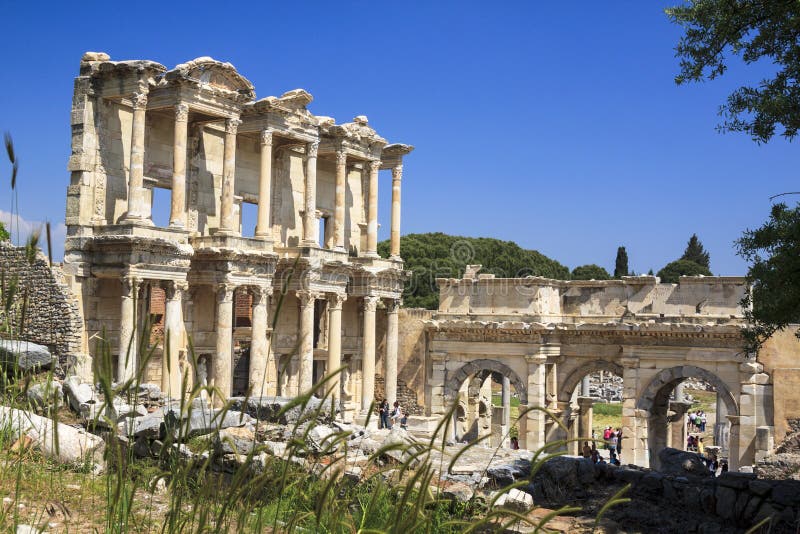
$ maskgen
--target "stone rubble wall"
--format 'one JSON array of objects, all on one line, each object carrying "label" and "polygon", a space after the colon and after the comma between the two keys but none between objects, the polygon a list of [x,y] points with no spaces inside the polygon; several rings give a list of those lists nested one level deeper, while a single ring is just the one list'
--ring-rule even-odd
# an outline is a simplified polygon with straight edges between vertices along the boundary
[{"label": "stone rubble wall", "polygon": [[[397,398],[403,411],[408,415],[424,415],[424,406],[418,405],[417,394],[413,389],[409,388],[405,381],[398,379],[397,392]],[[376,402],[385,398],[385,380],[383,376],[376,376],[375,383],[375,397]]]},{"label": "stone rubble wall", "polygon": [[[540,487],[545,494],[545,498],[560,498],[576,492],[591,492],[596,485],[614,483],[631,483],[631,488],[626,495],[634,501],[626,507],[635,511],[637,502],[644,504],[638,508],[648,513],[644,505],[652,505],[662,511],[663,517],[656,518],[665,528],[668,521],[678,521],[685,527],[685,520],[703,514],[714,516],[741,527],[748,527],[768,516],[773,516],[773,527],[781,523],[783,527],[792,526],[800,516],[800,480],[761,480],[751,473],[727,472],[718,477],[674,476],[633,466],[619,467],[607,464],[592,464],[590,460],[576,457],[560,457],[548,461],[537,476]],[[671,511],[672,507],[684,511],[677,517],[672,517]]]},{"label": "stone rubble wall", "polygon": [[[17,247],[8,242],[0,242],[0,269],[7,289],[12,277],[18,276],[19,284],[16,300],[20,306],[26,290],[28,295],[25,322],[21,332],[18,324],[12,324],[11,334],[0,332],[0,337],[21,339],[46,346],[57,357],[62,367],[70,366],[74,357],[80,352],[83,326],[78,303],[69,291],[65,278],[60,266],[55,265],[51,268],[46,257],[39,251],[32,265],[28,263],[24,247]],[[4,320],[4,308],[0,308],[0,320]],[[18,322],[12,315],[12,321]]]}]

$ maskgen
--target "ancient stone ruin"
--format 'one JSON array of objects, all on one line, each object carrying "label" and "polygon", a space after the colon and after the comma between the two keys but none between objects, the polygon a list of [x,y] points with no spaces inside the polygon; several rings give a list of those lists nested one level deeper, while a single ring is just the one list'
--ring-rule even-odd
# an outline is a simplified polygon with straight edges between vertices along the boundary
[{"label": "ancient stone ruin", "polygon": [[[68,229],[64,267],[71,290],[79,298],[84,327],[78,373],[87,381],[104,342],[112,353],[116,380],[130,379],[140,364],[135,343],[149,327],[156,351],[142,378],[160,384],[165,393],[178,397],[182,379],[214,385],[221,393],[218,403],[228,396],[245,394],[293,396],[308,389],[331,371],[345,368],[332,387],[348,419],[368,409],[373,399],[377,344],[381,343],[387,398],[395,398],[399,299],[406,276],[399,254],[402,161],[414,147],[385,141],[362,115],[342,124],[308,111],[312,96],[301,88],[257,100],[253,85],[231,65],[204,56],[169,69],[149,60],[112,61],[106,53],[85,53],[75,83],[72,113],[72,149],[66,220]],[[379,175],[382,170],[392,171],[391,256],[386,260],[377,255]],[[168,225],[153,223],[162,191],[168,198]],[[252,206],[256,214],[255,228],[245,227],[243,213]],[[385,315],[385,330],[376,331],[376,317]]]}]

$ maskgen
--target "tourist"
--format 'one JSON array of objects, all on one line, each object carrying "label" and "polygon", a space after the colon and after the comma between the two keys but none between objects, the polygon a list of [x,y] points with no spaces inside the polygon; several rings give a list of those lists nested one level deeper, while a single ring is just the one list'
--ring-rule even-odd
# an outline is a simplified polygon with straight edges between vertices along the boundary
[{"label": "tourist", "polygon": [[603,436],[604,444],[604,448],[607,450],[611,450],[610,441],[612,433],[612,428],[613,427],[609,426],[605,428]]},{"label": "tourist", "polygon": [[379,405],[379,429],[390,428],[389,421],[389,407],[387,399],[383,399]]},{"label": "tourist", "polygon": [[707,422],[707,418],[706,414],[702,411],[700,418],[700,432],[705,432]]},{"label": "tourist", "polygon": [[610,436],[609,445],[610,455],[610,459],[615,459],[616,455],[617,448],[618,442],[618,435],[616,431],[612,431]]},{"label": "tourist", "polygon": [[617,428],[617,435],[616,452],[618,457],[621,457],[622,443],[622,441],[623,437],[621,428]]},{"label": "tourist", "polygon": [[592,450],[589,444],[589,442],[584,442],[584,445],[582,451],[582,456],[585,458],[591,458],[592,454]]},{"label": "tourist", "polygon": [[390,421],[389,429],[391,428],[396,424],[400,423],[400,421],[403,417],[401,408],[399,404],[399,401],[395,401],[389,417]]},{"label": "tourist", "polygon": [[705,452],[704,443],[703,444],[703,439],[704,438],[700,437],[697,442],[697,452],[702,456],[704,456]]},{"label": "tourist", "polygon": [[511,449],[514,450],[518,450],[519,448],[518,438],[516,437],[511,437],[510,444]]}]

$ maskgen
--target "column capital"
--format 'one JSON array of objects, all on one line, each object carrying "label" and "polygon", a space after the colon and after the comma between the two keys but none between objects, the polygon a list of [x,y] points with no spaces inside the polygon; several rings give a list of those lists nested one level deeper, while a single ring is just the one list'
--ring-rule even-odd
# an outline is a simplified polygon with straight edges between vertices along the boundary
[{"label": "column capital", "polygon": [[147,105],[148,99],[148,94],[146,90],[133,93],[131,98],[132,102],[132,106],[134,110],[145,109]]},{"label": "column capital", "polygon": [[232,302],[234,293],[237,287],[235,284],[228,282],[219,283],[216,287],[217,295],[217,301],[221,303],[226,302]]},{"label": "column capital", "polygon": [[403,170],[403,166],[402,164],[398,164],[391,168],[392,172],[392,177],[394,181],[400,181],[402,178]]},{"label": "column capital", "polygon": [[371,173],[372,172],[378,172],[380,168],[381,162],[380,160],[370,160],[368,164]]},{"label": "column capital", "polygon": [[263,146],[272,146],[273,142],[273,130],[269,129],[263,129],[260,133],[260,144]]},{"label": "column capital", "polygon": [[130,297],[132,298],[135,293],[138,289],[142,281],[138,277],[131,275],[124,275],[122,279],[123,296]]},{"label": "column capital", "polygon": [[304,308],[308,306],[313,306],[316,300],[322,296],[318,293],[313,291],[304,290],[296,291],[296,295],[300,303],[301,308]]},{"label": "column capital", "polygon": [[343,294],[333,293],[327,293],[328,310],[342,310],[343,302],[347,299],[347,295]]},{"label": "column capital", "polygon": [[363,304],[364,310],[372,312],[376,311],[377,307],[377,303],[380,297],[374,296],[363,296]]},{"label": "column capital", "polygon": [[250,286],[250,291],[253,297],[253,305],[266,304],[270,295],[270,288],[265,287],[261,286]]},{"label": "column capital", "polygon": [[237,117],[233,117],[225,119],[225,128],[226,134],[236,135],[238,130],[238,126],[243,122]]},{"label": "column capital", "polygon": [[164,289],[168,300],[182,300],[183,295],[188,289],[188,282],[184,280],[168,280],[162,282],[162,286]]},{"label": "column capital", "polygon": [[387,314],[397,314],[400,306],[400,299],[386,299],[385,303],[386,305]]},{"label": "column capital", "polygon": [[337,165],[346,165],[347,161],[347,155],[345,150],[341,148],[340,148],[336,150],[336,161]]},{"label": "column capital", "polygon": [[318,154],[319,140],[317,140],[307,143],[306,148],[306,154],[308,158],[316,158]]},{"label": "column capital", "polygon": [[539,364],[541,365],[547,363],[547,356],[542,354],[525,354],[525,360],[530,364]]},{"label": "column capital", "polygon": [[639,358],[634,356],[625,356],[619,359],[619,363],[624,367],[622,368],[633,369],[638,368],[640,363]]},{"label": "column capital", "polygon": [[187,103],[181,102],[175,105],[175,120],[178,122],[188,122],[189,106]]}]

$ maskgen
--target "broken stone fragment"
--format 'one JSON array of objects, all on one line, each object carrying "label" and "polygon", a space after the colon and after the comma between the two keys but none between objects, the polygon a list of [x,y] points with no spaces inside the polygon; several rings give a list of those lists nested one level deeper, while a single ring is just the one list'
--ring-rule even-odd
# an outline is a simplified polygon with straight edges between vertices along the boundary
[{"label": "broken stone fragment", "polygon": [[19,410],[0,406],[0,425],[9,428],[17,439],[24,435],[31,439],[33,443],[46,457],[65,463],[81,463],[89,459],[101,462],[105,443],[102,438],[62,423],[57,424],[51,419],[39,416],[29,411]]},{"label": "broken stone fragment", "polygon": [[26,341],[14,340],[0,340],[0,362],[6,369],[17,370],[24,373],[48,368],[53,364],[54,359],[47,347]]},{"label": "broken stone fragment", "polygon": [[110,60],[109,54],[102,52],[94,52],[88,51],[84,53],[81,59],[81,62],[104,62]]},{"label": "broken stone fragment", "polygon": [[27,394],[28,399],[32,407],[47,409],[51,408],[56,409],[61,406],[63,399],[63,393],[61,383],[54,381],[49,381],[45,383],[38,383],[33,385],[28,389]]}]

